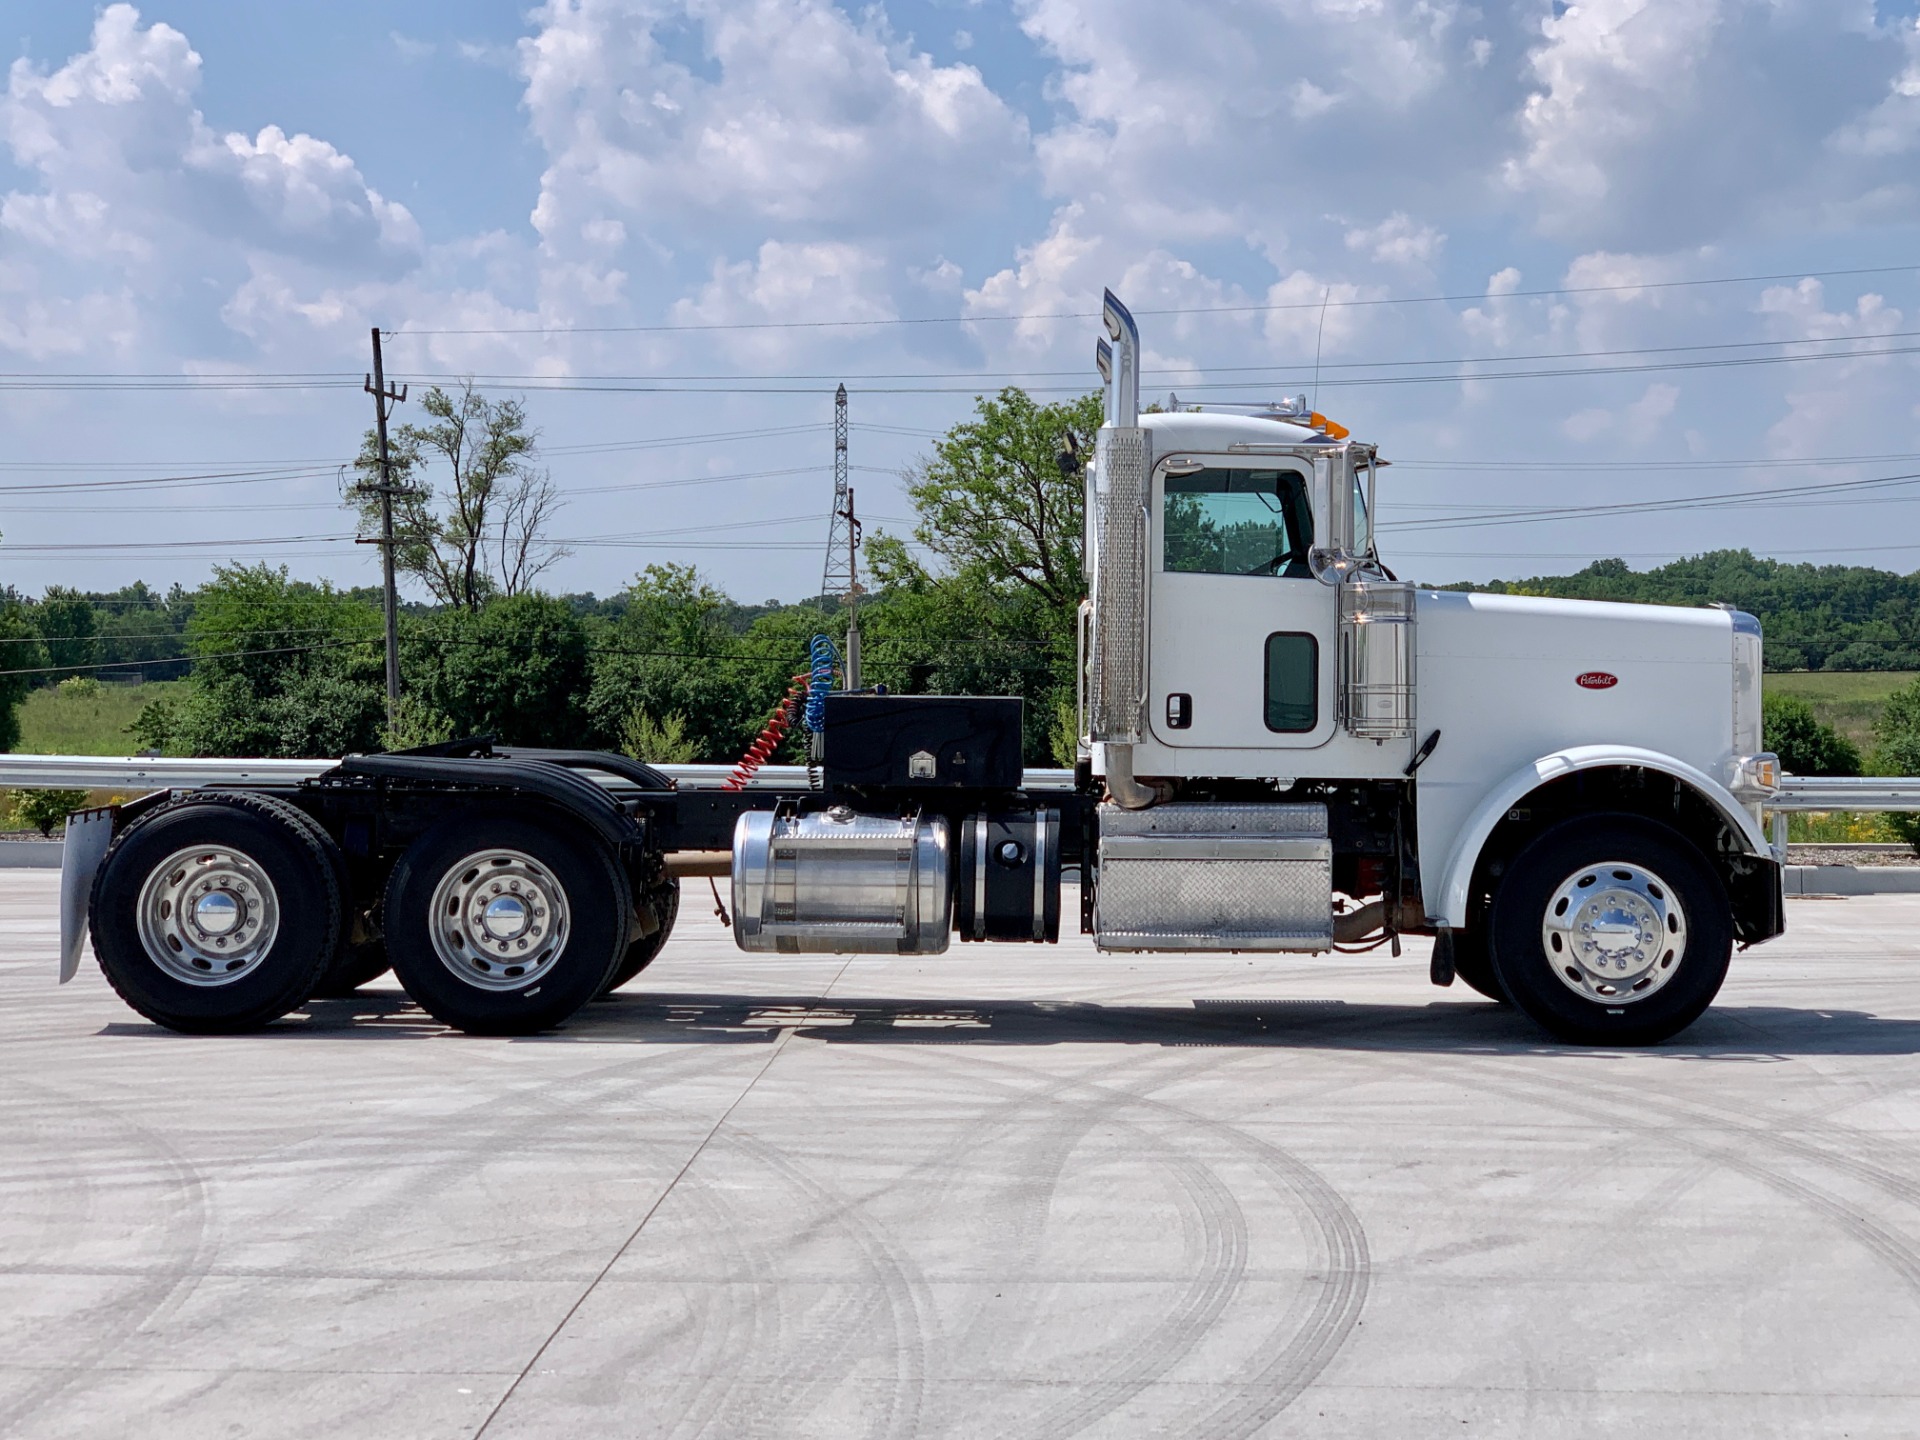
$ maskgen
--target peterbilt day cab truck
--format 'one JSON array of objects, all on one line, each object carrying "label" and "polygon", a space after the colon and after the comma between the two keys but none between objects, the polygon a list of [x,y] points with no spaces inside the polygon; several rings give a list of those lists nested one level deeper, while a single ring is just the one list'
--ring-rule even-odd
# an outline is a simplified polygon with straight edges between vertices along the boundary
[{"label": "peterbilt day cab truck", "polygon": [[932,955],[974,940],[1052,944],[1062,928],[1062,868],[1080,873],[1078,925],[1102,952],[1318,952],[1430,935],[1434,982],[1461,980],[1572,1043],[1649,1044],[1680,1032],[1712,1002],[1738,946],[1782,931],[1782,871],[1759,823],[1779,767],[1761,748],[1761,627],[1741,612],[1440,592],[1401,583],[1381,560],[1371,527],[1379,455],[1297,401],[1244,412],[1139,409],[1139,337],[1128,310],[1109,293],[1097,353],[1107,411],[1085,479],[1087,600],[1080,610],[1080,761],[1070,778],[1032,784],[1021,766],[1018,698],[815,694],[807,715],[817,770],[793,786],[695,787],[618,754],[498,748],[484,739],[345,760],[302,782],[164,792],[70,822],[63,879],[63,980],[73,974],[88,934],[107,977],[131,1006],[160,1024],[192,1032],[245,1030],[393,967],[412,998],[445,1023],[476,1033],[526,1033],[551,1027],[646,966],[673,927],[683,877],[730,877],[732,932],[743,950]]}]

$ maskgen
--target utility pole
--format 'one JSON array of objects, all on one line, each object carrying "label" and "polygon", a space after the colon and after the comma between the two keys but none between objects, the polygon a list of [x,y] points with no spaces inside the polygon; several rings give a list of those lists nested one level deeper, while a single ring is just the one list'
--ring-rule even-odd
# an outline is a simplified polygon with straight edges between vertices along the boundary
[{"label": "utility pole", "polygon": [[857,599],[860,589],[857,577],[857,553],[862,531],[855,513],[853,493],[849,483],[848,452],[848,408],[846,387],[840,384],[835,395],[835,422],[834,499],[821,594],[828,596],[840,595],[845,599],[849,622],[845,660],[845,683],[848,690],[860,689],[860,639],[857,623]]},{"label": "utility pole", "polygon": [[400,690],[397,639],[397,604],[395,566],[395,544],[392,506],[394,494],[388,436],[388,419],[393,405],[406,401],[407,387],[403,385],[396,391],[385,383],[380,329],[375,326],[371,332],[373,373],[365,381],[364,389],[375,398],[379,477],[380,484],[374,488],[380,497],[382,526],[381,545],[383,567],[387,719],[390,727],[396,723]]},{"label": "utility pole", "polygon": [[[861,639],[857,621],[857,607],[860,588],[857,579],[857,550],[862,534],[861,525],[855,514],[853,489],[849,486],[845,491],[846,499],[844,511],[836,511],[837,516],[845,522],[847,534],[847,559],[849,574],[854,577],[846,593],[848,620],[845,662],[845,682],[847,690],[861,689],[860,666],[860,649]],[[844,472],[844,448],[841,452],[841,467]]]}]

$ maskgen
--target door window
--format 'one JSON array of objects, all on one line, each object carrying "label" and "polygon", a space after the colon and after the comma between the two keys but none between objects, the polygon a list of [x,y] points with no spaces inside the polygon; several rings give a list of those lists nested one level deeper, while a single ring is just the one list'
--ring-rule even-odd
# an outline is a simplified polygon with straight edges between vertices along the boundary
[{"label": "door window", "polygon": [[1313,540],[1305,477],[1294,470],[1222,469],[1165,475],[1162,513],[1163,569],[1167,572],[1308,577],[1307,556]]},{"label": "door window", "polygon": [[1269,636],[1266,643],[1265,672],[1265,722],[1268,730],[1284,733],[1302,733],[1315,730],[1318,719],[1317,692],[1318,666],[1318,645],[1314,635],[1302,633],[1277,633]]}]

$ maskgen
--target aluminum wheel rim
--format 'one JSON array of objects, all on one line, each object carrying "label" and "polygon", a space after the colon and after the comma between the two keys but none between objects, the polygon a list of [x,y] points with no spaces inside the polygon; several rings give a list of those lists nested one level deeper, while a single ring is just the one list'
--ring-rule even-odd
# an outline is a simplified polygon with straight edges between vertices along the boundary
[{"label": "aluminum wheel rim", "polygon": [[1662,989],[1682,967],[1687,943],[1687,919],[1675,891],[1656,873],[1629,861],[1604,861],[1578,869],[1556,888],[1547,905],[1541,933],[1546,957],[1555,976],[1569,990],[1587,1000],[1615,1007],[1644,1000]]},{"label": "aluminum wheel rim", "polygon": [[137,901],[137,925],[145,953],[167,976],[193,986],[210,987],[232,984],[256,970],[276,942],[281,922],[278,895],[261,864],[247,853],[226,846],[198,846],[176,851],[148,874]]},{"label": "aluminum wheel rim", "polygon": [[433,892],[429,930],[435,952],[450,971],[466,984],[490,991],[514,991],[536,983],[554,967],[564,949],[570,929],[565,891],[545,865],[522,851],[494,848],[471,854],[450,867]]}]

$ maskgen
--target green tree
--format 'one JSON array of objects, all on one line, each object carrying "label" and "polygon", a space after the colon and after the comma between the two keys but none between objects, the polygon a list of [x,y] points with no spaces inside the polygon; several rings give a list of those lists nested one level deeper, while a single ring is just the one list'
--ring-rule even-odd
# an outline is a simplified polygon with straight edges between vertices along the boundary
[{"label": "green tree", "polygon": [[676,713],[657,721],[644,708],[635,708],[622,727],[620,750],[630,757],[655,764],[692,763],[697,758],[693,743],[689,737],[684,717]]},{"label": "green tree", "polygon": [[403,670],[410,695],[429,711],[446,718],[456,735],[494,734],[507,743],[534,746],[577,747],[587,743],[585,701],[589,683],[589,644],[585,624],[565,601],[536,593],[498,598],[477,611],[451,607],[411,625],[403,644]]},{"label": "green tree", "polygon": [[1862,758],[1857,745],[1833,728],[1818,719],[1810,703],[1800,696],[1768,694],[1763,699],[1763,747],[1779,756],[1782,768],[1790,774],[1804,776],[1856,776],[1861,773]]},{"label": "green tree", "polygon": [[[90,600],[78,591],[65,586],[50,586],[34,610],[34,619],[44,644],[48,665],[61,668],[90,666],[98,660],[98,616]],[[57,674],[44,677],[47,684],[57,679]]]},{"label": "green tree", "polygon": [[1617,558],[1598,561],[1571,575],[1447,587],[1507,593],[1696,606],[1715,602],[1730,604],[1759,616],[1766,626],[1765,662],[1769,670],[1899,670],[1920,668],[1920,574],[1905,576],[1858,566],[1796,564],[1758,558],[1745,549],[1709,552],[1638,573]]},{"label": "green tree", "polygon": [[1081,564],[1083,482],[1077,473],[1063,473],[1059,457],[1066,451],[1089,455],[1102,418],[1100,396],[1090,395],[1068,403],[1040,404],[1019,388],[1008,387],[993,399],[976,398],[976,419],[954,426],[909,477],[908,494],[918,513],[915,537],[954,573],[972,573],[992,584],[1009,584],[1032,591],[1051,608],[1070,614],[1086,590]]},{"label": "green tree", "polygon": [[46,663],[44,648],[37,629],[21,604],[14,600],[0,601],[0,753],[15,750],[20,738],[19,708]]},{"label": "green tree", "polygon": [[[1920,678],[1893,693],[1875,723],[1874,771],[1884,775],[1920,775]],[[1890,813],[1884,816],[1885,823],[1903,841],[1920,852],[1920,813]]]},{"label": "green tree", "polygon": [[[452,394],[434,386],[420,401],[431,423],[401,425],[390,435],[390,472],[393,485],[405,490],[394,498],[396,568],[421,580],[439,603],[476,612],[493,596],[514,597],[528,592],[537,576],[570,552],[550,540],[547,531],[562,501],[547,472],[536,467],[538,432],[530,427],[522,400],[487,400],[469,382]],[[346,497],[360,513],[363,535],[378,535],[380,522],[379,471],[377,436],[369,430],[355,462],[357,481]]]},{"label": "green tree", "polygon": [[324,757],[379,748],[384,714],[380,612],[324,583],[299,582],[263,565],[216,567],[215,578],[198,593],[185,633],[186,648],[194,663],[186,692],[177,699],[153,702],[136,722],[135,735],[147,745],[174,754],[256,757]]},{"label": "green tree", "polygon": [[1024,747],[1029,760],[1072,761],[1070,726],[1059,719],[1073,705],[1076,610],[1087,586],[1082,565],[1083,480],[1059,465],[1062,452],[1089,455],[1102,417],[1098,395],[1046,406],[1016,388],[975,402],[975,419],[954,426],[912,475],[907,492],[918,514],[913,536],[934,559],[930,569],[897,537],[878,535],[867,549],[878,592],[863,612],[864,664],[874,678],[907,693],[1017,694],[1026,698]]},{"label": "green tree", "polygon": [[741,631],[739,608],[689,566],[648,566],[627,590],[619,618],[598,631],[587,710],[598,743],[620,745],[635,711],[660,719],[678,715],[684,727],[679,746],[705,762],[721,763],[735,759],[758,730],[792,674],[804,669],[806,637],[830,625],[824,613],[805,605],[766,613]]},{"label": "green tree", "polygon": [[136,668],[140,679],[151,680],[183,678],[188,668],[182,656],[184,626],[192,611],[191,594],[177,585],[164,596],[138,581],[119,590],[89,595],[99,616],[99,660]]}]

